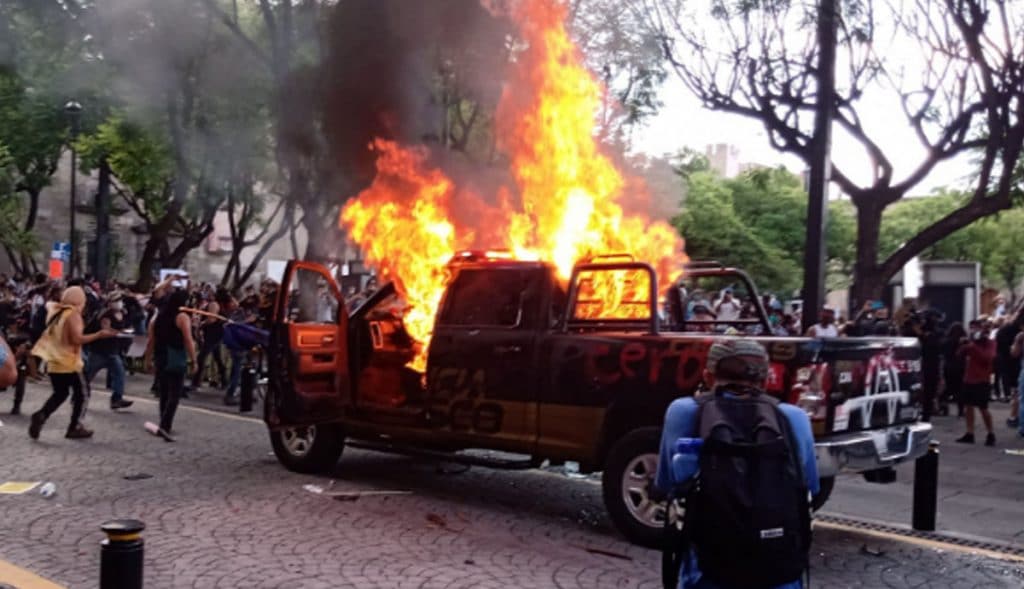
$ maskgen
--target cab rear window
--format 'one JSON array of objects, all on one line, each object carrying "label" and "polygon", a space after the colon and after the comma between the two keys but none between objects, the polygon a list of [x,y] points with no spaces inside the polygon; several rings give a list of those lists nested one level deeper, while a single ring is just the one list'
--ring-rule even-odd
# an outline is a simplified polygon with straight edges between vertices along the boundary
[{"label": "cab rear window", "polygon": [[450,287],[444,308],[439,319],[440,324],[454,326],[489,326],[513,328],[523,324],[523,311],[524,293],[530,285],[532,272],[512,269],[504,270],[489,269],[485,271],[481,270],[464,270],[459,273]]}]

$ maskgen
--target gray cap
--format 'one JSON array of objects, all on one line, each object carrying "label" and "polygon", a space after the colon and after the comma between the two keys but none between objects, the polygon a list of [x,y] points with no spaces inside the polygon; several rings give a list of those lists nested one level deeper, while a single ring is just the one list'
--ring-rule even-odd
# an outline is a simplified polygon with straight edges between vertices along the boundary
[{"label": "gray cap", "polygon": [[731,339],[714,343],[710,348],[707,359],[707,369],[716,376],[754,381],[764,380],[768,375],[769,357],[764,347],[758,342],[746,339]]}]

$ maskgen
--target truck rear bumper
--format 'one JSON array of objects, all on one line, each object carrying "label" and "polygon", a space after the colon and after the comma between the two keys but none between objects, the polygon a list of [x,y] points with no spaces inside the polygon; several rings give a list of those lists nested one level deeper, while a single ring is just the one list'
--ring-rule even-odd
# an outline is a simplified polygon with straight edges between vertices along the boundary
[{"label": "truck rear bumper", "polygon": [[921,422],[880,429],[840,435],[815,443],[817,465],[820,477],[832,477],[842,471],[859,472],[883,468],[918,458],[926,452],[932,436],[932,427],[930,423]]}]

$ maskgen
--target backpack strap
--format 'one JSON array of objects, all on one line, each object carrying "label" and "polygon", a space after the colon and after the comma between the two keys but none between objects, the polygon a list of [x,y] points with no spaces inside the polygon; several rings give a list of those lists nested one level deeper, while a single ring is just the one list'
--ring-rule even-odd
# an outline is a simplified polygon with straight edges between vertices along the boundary
[{"label": "backpack strap", "polygon": [[50,330],[61,318],[70,309],[66,308],[61,308],[54,315],[46,324],[44,328],[44,332]]}]

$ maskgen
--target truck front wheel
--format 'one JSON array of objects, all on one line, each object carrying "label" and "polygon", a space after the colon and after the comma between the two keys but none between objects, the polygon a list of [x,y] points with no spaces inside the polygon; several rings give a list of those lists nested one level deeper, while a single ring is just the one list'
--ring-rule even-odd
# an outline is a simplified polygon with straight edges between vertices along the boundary
[{"label": "truck front wheel", "polygon": [[273,450],[279,462],[291,471],[308,474],[322,472],[333,468],[339,459],[344,446],[344,437],[339,427],[328,424],[285,428],[269,431]]},{"label": "truck front wheel", "polygon": [[609,453],[602,478],[603,499],[610,517],[617,528],[633,543],[652,548],[660,548],[662,542],[666,503],[653,493],[653,484],[657,467],[660,438],[660,428],[649,427],[634,430],[617,441]]}]

